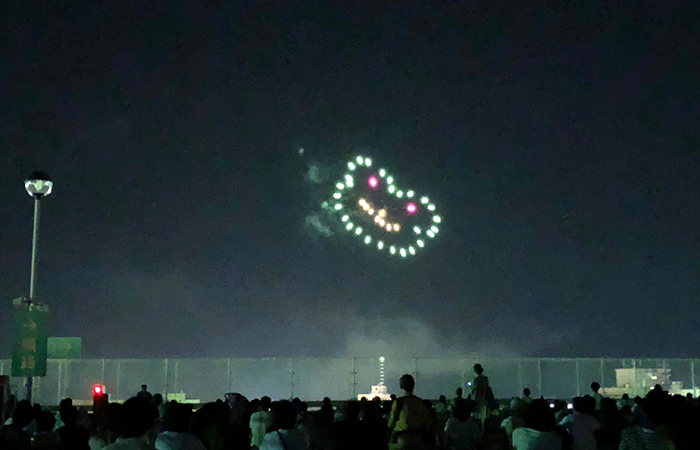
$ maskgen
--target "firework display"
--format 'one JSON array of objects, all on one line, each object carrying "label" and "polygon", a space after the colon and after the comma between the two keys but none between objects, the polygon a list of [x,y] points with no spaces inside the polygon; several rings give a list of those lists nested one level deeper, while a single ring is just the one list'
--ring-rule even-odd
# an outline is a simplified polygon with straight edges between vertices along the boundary
[{"label": "firework display", "polygon": [[336,184],[332,198],[328,203],[329,207],[338,218],[344,229],[365,244],[389,255],[405,257],[417,254],[438,235],[442,218],[437,212],[435,204],[430,198],[398,183],[395,177],[387,168],[381,167],[376,168],[372,160],[363,156],[358,156],[348,162],[346,170],[342,177]]}]

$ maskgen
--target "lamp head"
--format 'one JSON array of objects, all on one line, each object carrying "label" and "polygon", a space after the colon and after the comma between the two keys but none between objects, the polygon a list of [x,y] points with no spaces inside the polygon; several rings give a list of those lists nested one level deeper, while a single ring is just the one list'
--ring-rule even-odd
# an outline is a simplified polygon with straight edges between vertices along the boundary
[{"label": "lamp head", "polygon": [[47,196],[52,192],[53,184],[48,174],[38,171],[34,171],[25,182],[25,189],[29,195],[38,199]]}]

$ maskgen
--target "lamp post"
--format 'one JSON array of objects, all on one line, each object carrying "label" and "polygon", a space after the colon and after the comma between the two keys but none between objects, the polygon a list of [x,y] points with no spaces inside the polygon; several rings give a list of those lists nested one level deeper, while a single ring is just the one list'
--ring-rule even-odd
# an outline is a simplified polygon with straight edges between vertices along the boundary
[{"label": "lamp post", "polygon": [[[51,194],[53,188],[53,184],[48,174],[38,171],[34,171],[25,182],[25,188],[28,194],[34,198],[34,214],[33,225],[32,248],[29,294],[29,303],[31,304],[34,298],[36,281],[36,266],[40,212],[40,200],[45,197]],[[26,396],[27,400],[31,401],[33,384],[33,377],[27,377],[26,384],[27,391]]]}]

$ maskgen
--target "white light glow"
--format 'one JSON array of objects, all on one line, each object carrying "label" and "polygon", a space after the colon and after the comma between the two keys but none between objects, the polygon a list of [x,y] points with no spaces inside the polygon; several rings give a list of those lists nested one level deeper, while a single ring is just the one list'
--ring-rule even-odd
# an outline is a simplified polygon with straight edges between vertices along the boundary
[{"label": "white light glow", "polygon": [[369,158],[365,158],[364,163],[366,167],[371,167],[372,163],[371,159]]},{"label": "white light glow", "polygon": [[422,248],[424,247],[424,242],[420,239],[416,241],[417,245]]},{"label": "white light glow", "polygon": [[336,186],[337,189],[341,190],[345,188],[345,185],[341,183],[337,183]]},{"label": "white light glow", "polygon": [[361,198],[358,202],[360,206],[361,205],[362,206],[366,204],[367,203],[365,199]]},{"label": "white light glow", "polygon": [[438,227],[434,226],[431,226],[430,230],[434,232],[433,233],[437,234],[439,231]]},{"label": "white light glow", "polygon": [[349,216],[347,215],[343,215],[345,216],[342,216],[341,220],[344,222],[348,221],[349,220]]},{"label": "white light glow", "polygon": [[393,230],[392,229],[392,228],[391,224],[387,224],[386,226],[386,230],[389,231]]},{"label": "white light glow", "polygon": [[354,163],[353,162],[349,162],[348,165],[348,169],[352,171],[353,169],[354,171],[356,167]]},{"label": "white light glow", "polygon": [[352,179],[347,179],[345,183],[348,188],[352,188],[354,185],[354,183]]},{"label": "white light glow", "polygon": [[338,210],[342,209],[342,205],[340,204],[335,204],[334,208],[336,209],[334,210]]},{"label": "white light glow", "polygon": [[358,235],[360,235],[362,233],[362,229],[361,227],[357,227],[355,230],[355,234]]},{"label": "white light glow", "polygon": [[333,197],[336,199],[340,199],[342,195],[342,194],[338,192],[337,192],[333,194]]},{"label": "white light glow", "polygon": [[375,216],[374,218],[374,222],[377,223],[379,223],[381,219],[379,216]]},{"label": "white light glow", "polygon": [[436,223],[441,223],[441,217],[437,215],[435,216],[433,216],[433,221]]},{"label": "white light glow", "polygon": [[357,156],[356,159],[357,163],[361,165],[363,163],[364,159],[362,156]]},{"label": "white light glow", "polygon": [[346,225],[346,229],[348,230],[351,230],[354,226],[352,222],[350,222]]},{"label": "white light glow", "polygon": [[369,213],[367,214],[373,215],[375,211],[373,211],[375,210],[370,208],[367,212]]},{"label": "white light glow", "polygon": [[378,249],[381,250],[383,249],[384,245],[385,244],[381,241],[380,240],[377,244]]},{"label": "white light glow", "polygon": [[412,198],[414,195],[414,191],[410,190],[406,193],[406,195],[408,198]]},{"label": "white light glow", "polygon": [[362,206],[363,210],[368,211],[370,208],[368,204],[365,204]]},{"label": "white light glow", "polygon": [[435,205],[431,204],[429,205],[428,205],[427,209],[430,211],[434,211],[436,209]]},{"label": "white light glow", "polygon": [[385,169],[380,169],[379,171],[379,175],[382,177],[385,177],[386,176],[386,172]]},{"label": "white light glow", "polygon": [[413,229],[416,235],[417,234],[421,234],[421,230],[418,226],[414,226]]},{"label": "white light glow", "polygon": [[408,249],[409,251],[412,255],[415,255],[416,251],[414,247],[410,246],[409,247]]},{"label": "white light glow", "polygon": [[400,250],[400,254],[402,257],[406,257],[407,255],[406,249],[402,248]]},{"label": "white light glow", "polygon": [[394,231],[398,232],[400,229],[400,227],[398,223],[394,223],[396,224],[393,224],[393,227]]},{"label": "white light glow", "polygon": [[365,244],[369,244],[371,241],[371,236],[367,235],[368,236],[365,236],[364,240]]},{"label": "white light glow", "polygon": [[425,197],[421,197],[420,202],[423,204],[427,204],[429,201],[428,197],[427,197],[423,196]]},{"label": "white light glow", "polygon": [[396,248],[393,246],[390,247],[390,252],[391,254],[395,254],[396,252]]},{"label": "white light glow", "polygon": [[426,233],[430,238],[434,238],[435,234],[430,230],[429,229]]},{"label": "white light glow", "polygon": [[394,178],[392,176],[388,176],[387,178],[387,182],[388,184],[392,184],[394,182]]},{"label": "white light glow", "polygon": [[396,196],[399,198],[402,198],[404,193],[402,193],[404,192],[400,190],[396,192]]},{"label": "white light glow", "polygon": [[382,227],[384,227],[386,223],[383,219],[380,219],[379,224]]},{"label": "white light glow", "polygon": [[395,186],[393,185],[389,185],[388,188],[388,192],[393,194],[395,190]]}]

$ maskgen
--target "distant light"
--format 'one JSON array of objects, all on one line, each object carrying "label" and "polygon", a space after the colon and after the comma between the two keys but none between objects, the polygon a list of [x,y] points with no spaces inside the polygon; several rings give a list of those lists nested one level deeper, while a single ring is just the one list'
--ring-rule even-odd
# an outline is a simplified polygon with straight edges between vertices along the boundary
[{"label": "distant light", "polygon": [[434,238],[435,234],[431,231],[433,230],[429,230],[425,233],[431,238]]},{"label": "distant light", "polygon": [[352,188],[354,185],[354,183],[352,179],[350,178],[351,179],[346,179],[346,181],[345,183],[348,188]]},{"label": "distant light", "polygon": [[412,255],[415,255],[416,251],[414,247],[410,246],[409,247],[408,249],[409,251]]},{"label": "distant light", "polygon": [[366,204],[367,203],[365,199],[364,198],[360,198],[360,200],[358,202],[361,206]]},{"label": "distant light", "polygon": [[363,163],[364,159],[362,156],[357,156],[356,160],[358,164],[362,165],[361,164]]},{"label": "distant light", "polygon": [[94,386],[93,387],[93,393],[94,395],[98,395],[102,394],[103,390],[103,387],[100,385],[96,385]]},{"label": "distant light", "polygon": [[573,405],[574,404],[571,403],[567,404],[567,409],[571,410],[572,408],[573,410]]},{"label": "distant light", "polygon": [[355,226],[351,223],[353,222],[349,222],[346,226],[347,231],[348,230],[350,230]]},{"label": "distant light", "polygon": [[387,231],[391,231],[392,229],[392,228],[391,224],[387,224],[386,227]]},{"label": "distant light", "polygon": [[437,215],[436,215],[434,216],[433,217],[433,221],[436,223],[441,223],[441,217]]},{"label": "distant light", "polygon": [[396,192],[396,196],[399,198],[402,198],[404,193],[402,193],[404,192],[400,190]]},{"label": "distant light", "polygon": [[367,212],[369,213],[367,214],[373,215],[375,211],[373,211],[375,210],[370,208]]},{"label": "distant light", "polygon": [[357,227],[355,231],[356,236],[357,235],[360,235],[362,233],[362,229],[361,227]]},{"label": "distant light", "polygon": [[345,188],[345,185],[341,183],[337,183],[336,186],[337,189],[341,190]]},{"label": "distant light", "polygon": [[365,236],[364,240],[365,244],[369,244],[371,241],[371,236],[367,235],[368,236]]},{"label": "distant light", "polygon": [[429,205],[428,205],[427,209],[430,211],[434,211],[436,209],[435,205],[431,204]]},{"label": "distant light", "polygon": [[394,223],[396,224],[393,224],[393,227],[394,231],[398,232],[400,228],[400,227],[398,223]]},{"label": "distant light", "polygon": [[392,184],[394,181],[393,177],[392,176],[388,176],[387,178],[387,182],[388,184]]},{"label": "distant light", "polygon": [[396,252],[396,248],[393,246],[390,247],[390,252],[391,254],[395,254]]},{"label": "distant light", "polygon": [[384,363],[385,361],[385,359],[382,355],[379,359],[381,363]]},{"label": "distant light", "polygon": [[347,215],[343,215],[345,216],[342,216],[341,220],[344,222],[348,221],[349,220],[349,216]]},{"label": "distant light", "polygon": [[405,249],[403,248],[400,249],[400,254],[402,257],[406,257],[407,255],[407,253]]},{"label": "distant light", "polygon": [[374,218],[374,222],[377,223],[378,223],[382,220],[381,219],[379,216],[375,216]]},{"label": "distant light", "polygon": [[337,210],[343,209],[342,208],[342,204],[337,204],[333,207]]},{"label": "distant light", "polygon": [[389,185],[388,188],[388,192],[390,193],[394,193],[395,189],[395,186],[393,185]]},{"label": "distant light", "polygon": [[421,234],[421,230],[418,226],[414,226],[413,229],[416,234]]},{"label": "distant light", "polygon": [[385,244],[381,241],[378,241],[377,246],[379,250],[383,249],[384,245]]},{"label": "distant light", "polygon": [[370,167],[372,164],[372,162],[370,158],[365,158],[364,163],[366,167]]},{"label": "distant light", "polygon": [[369,205],[365,203],[362,207],[363,209],[363,210],[367,211],[371,208],[370,207]]},{"label": "distant light", "polygon": [[469,386],[472,386],[472,382],[467,382],[468,387]]},{"label": "distant light", "polygon": [[437,226],[431,226],[431,231],[433,231],[436,235],[439,231],[439,230]]},{"label": "distant light", "polygon": [[420,202],[423,204],[427,204],[429,201],[428,197],[427,197],[423,196],[425,197],[421,197]]},{"label": "distant light", "polygon": [[338,192],[337,192],[333,194],[333,197],[336,199],[340,199],[342,196],[342,194]]},{"label": "distant light", "polygon": [[386,171],[385,169],[381,169],[379,170],[379,174],[381,177],[385,177],[386,175]]},{"label": "distant light", "polygon": [[378,181],[376,177],[373,176],[369,178],[368,182],[371,188],[376,188],[378,184]]},{"label": "distant light", "polygon": [[651,378],[652,380],[656,380],[659,378],[655,375],[652,375]]},{"label": "distant light", "polygon": [[408,198],[412,198],[414,195],[414,191],[410,190],[406,193],[406,194]]},{"label": "distant light", "polygon": [[407,213],[412,214],[416,212],[417,210],[416,204],[410,203],[406,206]]},{"label": "distant light", "polygon": [[416,241],[417,245],[422,248],[423,246],[424,248],[424,241],[419,239],[419,240]]},{"label": "distant light", "polygon": [[553,409],[555,408],[555,404],[554,403],[550,403],[549,406],[552,410]]},{"label": "distant light", "polygon": [[384,227],[386,224],[385,220],[381,219],[379,222],[379,225],[382,227]]},{"label": "distant light", "polygon": [[354,163],[353,162],[349,162],[348,165],[348,169],[352,171],[353,169],[354,171],[356,167]]}]

